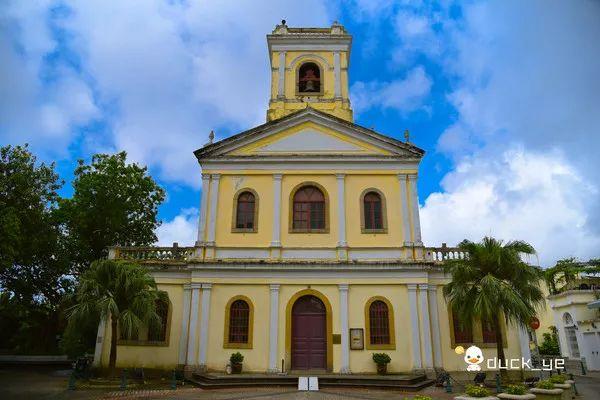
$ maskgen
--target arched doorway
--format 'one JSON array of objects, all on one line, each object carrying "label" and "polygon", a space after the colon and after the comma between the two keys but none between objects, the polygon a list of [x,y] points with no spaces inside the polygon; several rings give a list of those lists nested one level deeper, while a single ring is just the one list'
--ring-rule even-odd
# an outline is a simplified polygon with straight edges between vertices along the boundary
[{"label": "arched doorway", "polygon": [[291,344],[292,369],[302,370],[313,369],[327,369],[327,323],[326,306],[318,297],[311,295],[306,295],[297,299],[293,306],[292,311]]},{"label": "arched doorway", "polygon": [[563,314],[563,320],[565,332],[567,343],[569,347],[570,357],[578,359],[581,357],[580,354],[577,336],[575,324],[571,314],[567,312]]}]

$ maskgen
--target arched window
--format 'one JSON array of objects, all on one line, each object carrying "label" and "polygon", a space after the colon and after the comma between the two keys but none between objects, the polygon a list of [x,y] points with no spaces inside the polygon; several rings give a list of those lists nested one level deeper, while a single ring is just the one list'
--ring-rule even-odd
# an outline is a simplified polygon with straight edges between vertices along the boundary
[{"label": "arched window", "polygon": [[224,348],[252,348],[253,313],[253,309],[252,302],[246,296],[236,296],[229,301],[226,307],[224,338]]},{"label": "arched window", "polygon": [[310,185],[299,188],[293,195],[293,200],[292,231],[301,232],[322,232],[326,230],[327,226],[327,216],[326,197],[320,189],[313,185]]},{"label": "arched window", "polygon": [[367,349],[395,349],[395,344],[393,310],[391,304],[387,299],[378,296],[371,299],[367,302],[365,313],[366,317]]},{"label": "arched window", "polygon": [[473,343],[473,338],[472,323],[469,321],[461,321],[456,312],[452,312],[453,331],[454,339],[454,343],[459,344],[469,344],[469,345]]},{"label": "arched window", "polygon": [[257,193],[250,189],[241,189],[234,198],[234,210],[232,228],[232,232],[257,232],[258,206],[258,198]]},{"label": "arched window", "polygon": [[360,197],[361,221],[361,229],[362,233],[387,233],[386,207],[384,194],[378,190],[373,188],[370,188],[363,191]]},{"label": "arched window", "polygon": [[156,301],[156,312],[160,319],[160,323],[153,323],[149,325],[148,332],[148,341],[155,342],[165,342],[167,338],[168,323],[169,309],[169,305],[168,300],[163,299]]},{"label": "arched window", "polygon": [[311,62],[305,62],[298,68],[297,79],[297,93],[302,94],[312,95],[321,94],[322,85],[321,84],[321,70],[317,63]]}]

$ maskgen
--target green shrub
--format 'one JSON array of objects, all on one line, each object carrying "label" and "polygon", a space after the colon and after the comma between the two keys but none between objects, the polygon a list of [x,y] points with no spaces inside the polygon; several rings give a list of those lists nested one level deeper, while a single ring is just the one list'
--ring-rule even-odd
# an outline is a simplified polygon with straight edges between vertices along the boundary
[{"label": "green shrub", "polygon": [[545,355],[560,355],[559,343],[558,342],[558,334],[554,333],[543,333],[543,343],[539,346],[539,350],[540,354]]},{"label": "green shrub", "polygon": [[230,357],[230,362],[233,364],[238,364],[243,362],[244,358],[244,356],[239,352],[235,352],[237,353],[233,353]]},{"label": "green shrub", "polygon": [[549,378],[550,381],[555,384],[564,384],[567,379],[566,375],[562,374],[558,375],[554,375]]},{"label": "green shrub", "polygon": [[486,388],[475,385],[467,385],[466,388],[465,393],[470,397],[484,397],[491,396],[491,392]]},{"label": "green shrub", "polygon": [[541,380],[536,384],[536,388],[545,389],[554,389],[554,384],[551,380],[547,379],[545,380]]},{"label": "green shrub", "polygon": [[415,395],[412,400],[433,400],[432,397],[423,395]]},{"label": "green shrub", "polygon": [[514,384],[512,385],[508,385],[506,389],[506,393],[513,395],[523,395],[527,393],[527,387],[521,384]]},{"label": "green shrub", "polygon": [[387,364],[391,362],[391,360],[390,356],[385,353],[374,353],[372,357],[374,362],[379,365],[383,364]]}]

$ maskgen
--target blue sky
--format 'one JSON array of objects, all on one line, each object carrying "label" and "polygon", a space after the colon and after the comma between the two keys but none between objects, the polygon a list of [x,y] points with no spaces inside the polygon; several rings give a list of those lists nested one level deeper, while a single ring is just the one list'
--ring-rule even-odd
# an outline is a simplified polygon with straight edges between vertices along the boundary
[{"label": "blue sky", "polygon": [[[269,70],[265,36],[284,17],[290,26],[328,26],[336,19],[354,36],[350,72],[352,100],[357,123],[401,139],[405,129],[410,129],[412,141],[427,151],[419,177],[423,236],[427,245],[454,244],[466,237],[475,241],[488,234],[504,239],[525,239],[536,247],[543,266],[565,256],[598,257],[600,245],[599,157],[600,135],[600,46],[600,1],[524,1],[439,2],[366,0],[346,1],[199,1],[153,0],[108,2],[99,0],[26,2],[6,0],[0,8],[0,145],[29,143],[41,160],[56,161],[61,176],[69,182],[77,158],[89,159],[93,153],[127,150],[132,160],[148,165],[153,176],[167,189],[168,197],[159,214],[164,223],[158,232],[161,243],[193,243],[199,202],[200,170],[191,152],[205,143],[212,128],[220,139],[264,122],[268,98]],[[62,193],[68,196],[72,190],[67,183]]]}]

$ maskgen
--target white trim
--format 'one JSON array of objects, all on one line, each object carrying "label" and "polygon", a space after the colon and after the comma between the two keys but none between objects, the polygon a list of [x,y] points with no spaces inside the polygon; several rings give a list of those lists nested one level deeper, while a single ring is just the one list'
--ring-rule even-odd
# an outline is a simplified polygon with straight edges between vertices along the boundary
[{"label": "white trim", "polygon": [[339,284],[338,287],[339,290],[340,312],[341,340],[341,359],[340,374],[351,374],[350,365],[350,360],[349,351],[350,347],[349,340],[349,321],[348,298],[349,284]]},{"label": "white trim", "polygon": [[328,69],[332,69],[331,65],[328,62],[325,58],[317,54],[310,53],[306,53],[297,56],[290,62],[289,67],[285,68],[288,70],[293,70],[295,69],[297,64],[304,59],[309,58],[307,59],[318,60],[325,65],[322,66]]},{"label": "white trim", "polygon": [[281,255],[282,259],[287,259],[320,260],[335,260],[337,256],[337,253],[336,249],[290,249],[282,248]]},{"label": "white trim", "polygon": [[268,373],[279,373],[277,364],[278,356],[278,347],[279,301],[279,294],[280,284],[270,284],[270,314],[269,337],[269,364]]},{"label": "white trim", "polygon": [[424,355],[424,367],[428,369],[433,368],[432,340],[431,337],[431,326],[428,299],[428,284],[419,284],[420,307],[422,320],[421,329],[422,333],[421,337],[423,345]]},{"label": "white trim", "polygon": [[348,51],[348,45],[320,44],[310,44],[286,44],[272,45],[271,48],[272,51],[280,51],[284,50],[293,51]]},{"label": "white trim", "polygon": [[209,174],[202,174],[202,187],[201,200],[199,220],[196,245],[202,245],[204,241],[206,228],[206,222],[207,202],[209,190],[210,176]]},{"label": "white trim", "polygon": [[202,283],[202,295],[200,331],[199,346],[199,360],[198,365],[200,370],[206,370],[207,360],[208,335],[208,331],[210,320],[210,299],[212,284],[208,283]]},{"label": "white trim", "polygon": [[207,245],[214,246],[216,227],[216,217],[217,210],[220,174],[211,174],[210,203],[210,210],[209,227]]},{"label": "white trim", "polygon": [[407,174],[398,174],[398,178],[400,187],[400,201],[402,213],[402,221],[403,231],[402,233],[404,246],[412,246],[411,238],[409,213],[408,210],[407,178]]},{"label": "white trim", "polygon": [[243,248],[216,248],[215,258],[220,259],[268,259],[270,255],[269,249]]},{"label": "white trim", "polygon": [[280,51],[279,54],[279,67],[278,72],[279,70],[278,83],[278,98],[284,98],[285,96],[284,87],[285,89],[285,65],[286,51]]},{"label": "white trim", "polygon": [[345,202],[345,174],[336,174],[338,194],[338,240],[337,247],[347,247],[346,236],[346,224],[345,217],[346,219]]},{"label": "white trim", "polygon": [[383,158],[374,156],[357,158],[353,157],[324,159],[325,158],[300,157],[288,158],[287,160],[276,158],[257,158],[252,160],[245,158],[231,158],[224,160],[215,161],[203,160],[201,164],[203,170],[209,170],[236,171],[249,170],[260,170],[276,172],[288,170],[315,170],[326,171],[330,175],[332,170],[347,170],[358,171],[367,170],[390,171],[390,174],[396,173],[400,173],[407,170],[414,170],[418,168],[418,162],[413,160]]},{"label": "white trim", "polygon": [[419,204],[417,186],[416,182],[417,180],[417,174],[409,174],[408,178],[410,186],[411,204],[412,212],[412,219],[413,241],[416,246],[422,246],[421,231],[419,209]]},{"label": "white trim", "polygon": [[271,247],[280,247],[281,245],[280,239],[281,235],[281,196],[282,190],[281,186],[282,182],[282,174],[273,174],[273,191],[274,195],[273,202],[273,227],[272,236]]},{"label": "white trim", "polygon": [[412,348],[411,346],[412,351],[413,369],[418,369],[422,368],[421,352],[420,351],[421,345],[419,327],[419,318],[417,308],[417,284],[407,284],[409,305],[410,316],[411,332],[412,340],[411,338]]},{"label": "white trim", "polygon": [[183,294],[182,321],[180,337],[179,346],[179,351],[178,364],[182,365],[186,363],[187,349],[189,329],[191,301],[191,285],[185,284],[183,288],[184,289]]},{"label": "white trim", "polygon": [[398,260],[402,258],[403,252],[401,248],[377,249],[373,249],[365,248],[361,249],[353,248],[348,249],[349,259],[354,260]]},{"label": "white trim", "polygon": [[521,352],[521,356],[526,360],[531,358],[531,351],[529,346],[530,342],[529,339],[529,335],[527,331],[523,326],[519,326],[518,328],[519,334],[519,343]]},{"label": "white trim", "polygon": [[92,364],[96,367],[101,367],[102,351],[104,342],[106,326],[106,318],[101,318],[98,328],[97,333],[97,338],[95,346],[94,357]]},{"label": "white trim", "polygon": [[186,364],[190,366],[196,366],[197,364],[196,354],[197,350],[197,338],[196,333],[198,321],[199,293],[200,285],[196,284],[191,284],[192,295],[191,296],[191,300],[190,323],[188,340],[187,359]]},{"label": "white trim", "polygon": [[341,97],[341,84],[340,61],[340,52],[338,51],[334,51],[334,98],[336,99],[340,99]]},{"label": "white trim", "polygon": [[434,358],[434,367],[439,368],[443,367],[442,352],[440,332],[440,318],[439,314],[438,309],[437,285],[429,284],[428,288],[429,294],[429,311],[431,320],[431,324]]}]

